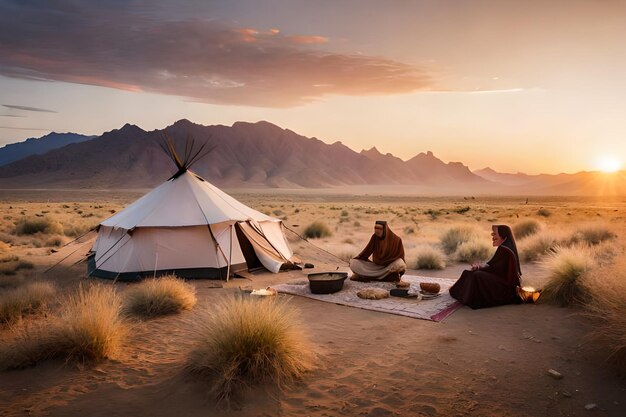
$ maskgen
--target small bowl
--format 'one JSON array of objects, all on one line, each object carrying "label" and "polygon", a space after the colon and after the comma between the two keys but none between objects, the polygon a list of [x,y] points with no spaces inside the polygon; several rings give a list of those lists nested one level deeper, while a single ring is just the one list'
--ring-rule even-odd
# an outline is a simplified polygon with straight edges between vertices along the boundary
[{"label": "small bowl", "polygon": [[420,288],[423,292],[427,293],[436,294],[440,292],[440,285],[437,283],[421,282],[420,284]]},{"label": "small bowl", "polygon": [[392,296],[397,297],[407,297],[408,295],[409,289],[407,288],[394,288],[389,290],[389,294]]}]

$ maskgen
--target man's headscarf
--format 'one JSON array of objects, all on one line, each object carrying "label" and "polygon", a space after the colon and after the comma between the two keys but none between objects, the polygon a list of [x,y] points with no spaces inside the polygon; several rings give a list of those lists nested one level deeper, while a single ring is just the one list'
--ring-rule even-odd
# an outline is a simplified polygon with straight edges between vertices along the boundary
[{"label": "man's headscarf", "polygon": [[386,221],[376,221],[376,225],[383,225],[383,235],[379,237],[373,234],[365,249],[355,258],[366,260],[372,255],[372,259],[375,264],[383,266],[386,266],[398,259],[405,259],[405,254],[401,238],[391,231]]}]

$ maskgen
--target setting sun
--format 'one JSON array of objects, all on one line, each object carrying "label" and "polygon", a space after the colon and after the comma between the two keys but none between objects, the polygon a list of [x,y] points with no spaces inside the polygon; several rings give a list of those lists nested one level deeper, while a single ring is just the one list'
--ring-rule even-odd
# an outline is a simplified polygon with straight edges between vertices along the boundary
[{"label": "setting sun", "polygon": [[598,169],[604,172],[608,173],[612,173],[620,170],[622,166],[622,162],[618,158],[611,156],[602,156],[597,159],[597,163],[596,165]]}]

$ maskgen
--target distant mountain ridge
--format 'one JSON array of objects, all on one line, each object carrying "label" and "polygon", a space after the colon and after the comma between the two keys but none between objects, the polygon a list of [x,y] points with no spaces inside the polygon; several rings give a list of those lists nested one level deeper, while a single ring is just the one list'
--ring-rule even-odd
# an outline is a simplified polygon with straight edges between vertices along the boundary
[{"label": "distant mountain ridge", "polygon": [[[406,161],[391,154],[382,154],[375,148],[356,152],[339,142],[328,144],[316,138],[308,138],[264,121],[255,123],[237,122],[230,126],[217,125],[203,126],[183,119],[165,128],[177,147],[182,150],[188,137],[194,138],[197,143],[208,142],[215,146],[212,152],[193,166],[193,170],[217,186],[229,188],[251,188],[324,189],[341,188],[349,192],[356,187],[368,186],[401,187],[413,193],[448,195],[493,194],[558,194],[594,193],[602,174],[590,173],[530,176],[523,174],[501,174],[489,169],[473,172],[461,162],[443,162],[431,152],[421,153]],[[40,155],[33,155],[0,167],[0,188],[150,188],[166,180],[175,170],[174,165],[160,149],[161,130],[147,131],[127,123],[122,128],[113,130],[93,139],[55,149]],[[624,177],[618,176],[613,192],[622,193],[626,190]]]},{"label": "distant mountain ridge", "polygon": [[42,154],[54,149],[60,148],[69,144],[78,143],[90,140],[98,136],[89,136],[73,133],[60,133],[53,132],[40,138],[30,138],[20,142],[6,145],[0,149],[0,166],[2,166],[35,154]]}]

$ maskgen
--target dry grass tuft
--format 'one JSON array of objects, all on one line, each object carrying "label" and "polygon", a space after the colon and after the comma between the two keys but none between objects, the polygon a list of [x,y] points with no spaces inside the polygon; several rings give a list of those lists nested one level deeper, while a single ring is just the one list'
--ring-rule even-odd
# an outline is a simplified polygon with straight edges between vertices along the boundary
[{"label": "dry grass tuft", "polygon": [[55,235],[46,240],[45,245],[45,246],[50,247],[60,247],[64,245],[66,240],[65,238],[59,235]]},{"label": "dry grass tuft", "polygon": [[482,241],[478,240],[470,240],[459,245],[454,255],[455,258],[460,262],[467,262],[471,263],[479,261],[485,261],[489,258],[493,251],[492,246]]},{"label": "dry grass tuft", "polygon": [[532,219],[528,219],[515,224],[512,228],[514,235],[516,239],[520,239],[536,234],[541,228],[541,224],[536,220]]},{"label": "dry grass tuft", "polygon": [[587,246],[573,246],[571,247],[558,247],[543,261],[542,265],[548,272],[548,280],[543,289],[542,300],[548,301],[561,306],[567,306],[579,304],[583,302],[585,297],[584,282],[585,277],[596,264],[594,252]]},{"label": "dry grass tuft", "polygon": [[54,337],[59,341],[59,345],[64,347],[66,359],[82,362],[89,361],[95,361],[115,356],[128,329],[121,316],[121,301],[113,288],[100,285],[93,285],[86,289],[82,286],[76,294],[67,298],[63,304],[58,327],[54,332]]},{"label": "dry grass tuft", "polygon": [[96,221],[87,222],[83,221],[74,221],[69,224],[65,224],[62,231],[65,236],[72,237],[76,237],[81,236],[97,226],[98,222]]},{"label": "dry grass tuft", "polygon": [[184,310],[191,310],[196,303],[195,288],[190,284],[178,278],[174,275],[169,275],[158,278],[148,279],[128,290],[124,297],[123,306],[123,314],[144,317],[153,317],[177,313]]},{"label": "dry grass tuft", "polygon": [[42,310],[45,306],[54,296],[56,292],[54,287],[51,283],[45,282],[33,282],[19,287],[3,291],[0,295],[0,323],[10,323],[20,319],[23,315],[35,313]]},{"label": "dry grass tuft", "polygon": [[24,276],[20,275],[14,276],[9,276],[1,275],[0,273],[0,289],[3,290],[12,288],[16,288],[22,285],[24,281]]},{"label": "dry grass tuft", "polygon": [[537,210],[537,215],[539,215],[545,217],[550,217],[552,214],[553,213],[549,210],[545,208],[542,207]]},{"label": "dry grass tuft", "polygon": [[476,235],[476,231],[474,228],[466,226],[459,226],[448,229],[441,237],[440,241],[443,249],[445,253],[449,255],[453,253],[457,250],[458,246],[473,239]]},{"label": "dry grass tuft", "polygon": [[19,270],[30,269],[34,269],[34,264],[29,261],[21,260],[18,256],[12,255],[8,255],[0,258],[0,275],[7,275],[14,276]]},{"label": "dry grass tuft", "polygon": [[211,392],[220,400],[228,401],[247,387],[267,381],[271,382],[282,388],[287,384],[301,378],[312,365],[312,349],[296,317],[296,311],[289,305],[276,299],[231,298],[205,309],[201,318],[196,321],[195,338],[196,348],[188,358],[187,368],[190,373],[209,379]]},{"label": "dry grass tuft", "polygon": [[612,231],[610,227],[604,224],[593,223],[582,225],[576,228],[569,240],[572,244],[581,243],[585,243],[589,245],[597,245],[606,241],[615,239],[618,236]]},{"label": "dry grass tuft", "polygon": [[15,233],[18,235],[32,235],[37,233],[50,234],[57,234],[62,233],[62,227],[60,223],[48,217],[37,217],[33,218],[26,218],[18,221],[15,228]]},{"label": "dry grass tuft", "polygon": [[308,239],[309,238],[317,238],[328,237],[332,235],[331,231],[326,224],[320,221],[316,221],[307,226],[304,232],[304,237]]},{"label": "dry grass tuft", "polygon": [[545,230],[520,240],[518,243],[518,249],[521,261],[526,262],[534,262],[539,260],[546,255],[554,252],[555,248],[559,245],[562,240],[561,236],[551,231],[545,231]]},{"label": "dry grass tuft", "polygon": [[420,246],[413,251],[412,256],[416,256],[415,269],[440,270],[445,269],[445,257],[443,253],[438,249],[431,246]]},{"label": "dry grass tuft", "polygon": [[584,283],[586,288],[590,295],[590,300],[586,306],[586,315],[592,319],[595,325],[591,334],[591,338],[595,345],[599,344],[607,354],[607,360],[620,375],[626,376],[626,261],[625,257],[619,257],[615,264],[591,272]]},{"label": "dry grass tuft", "polygon": [[122,342],[128,331],[128,326],[121,320],[121,303],[113,288],[95,285],[86,289],[81,287],[78,292],[62,301],[59,316],[52,317],[42,323],[31,326],[24,326],[13,329],[9,342],[0,347],[0,369],[15,369],[34,365],[44,360],[55,358],[63,358],[66,362],[75,361],[83,363],[90,361],[97,361],[115,356],[119,350]]}]

